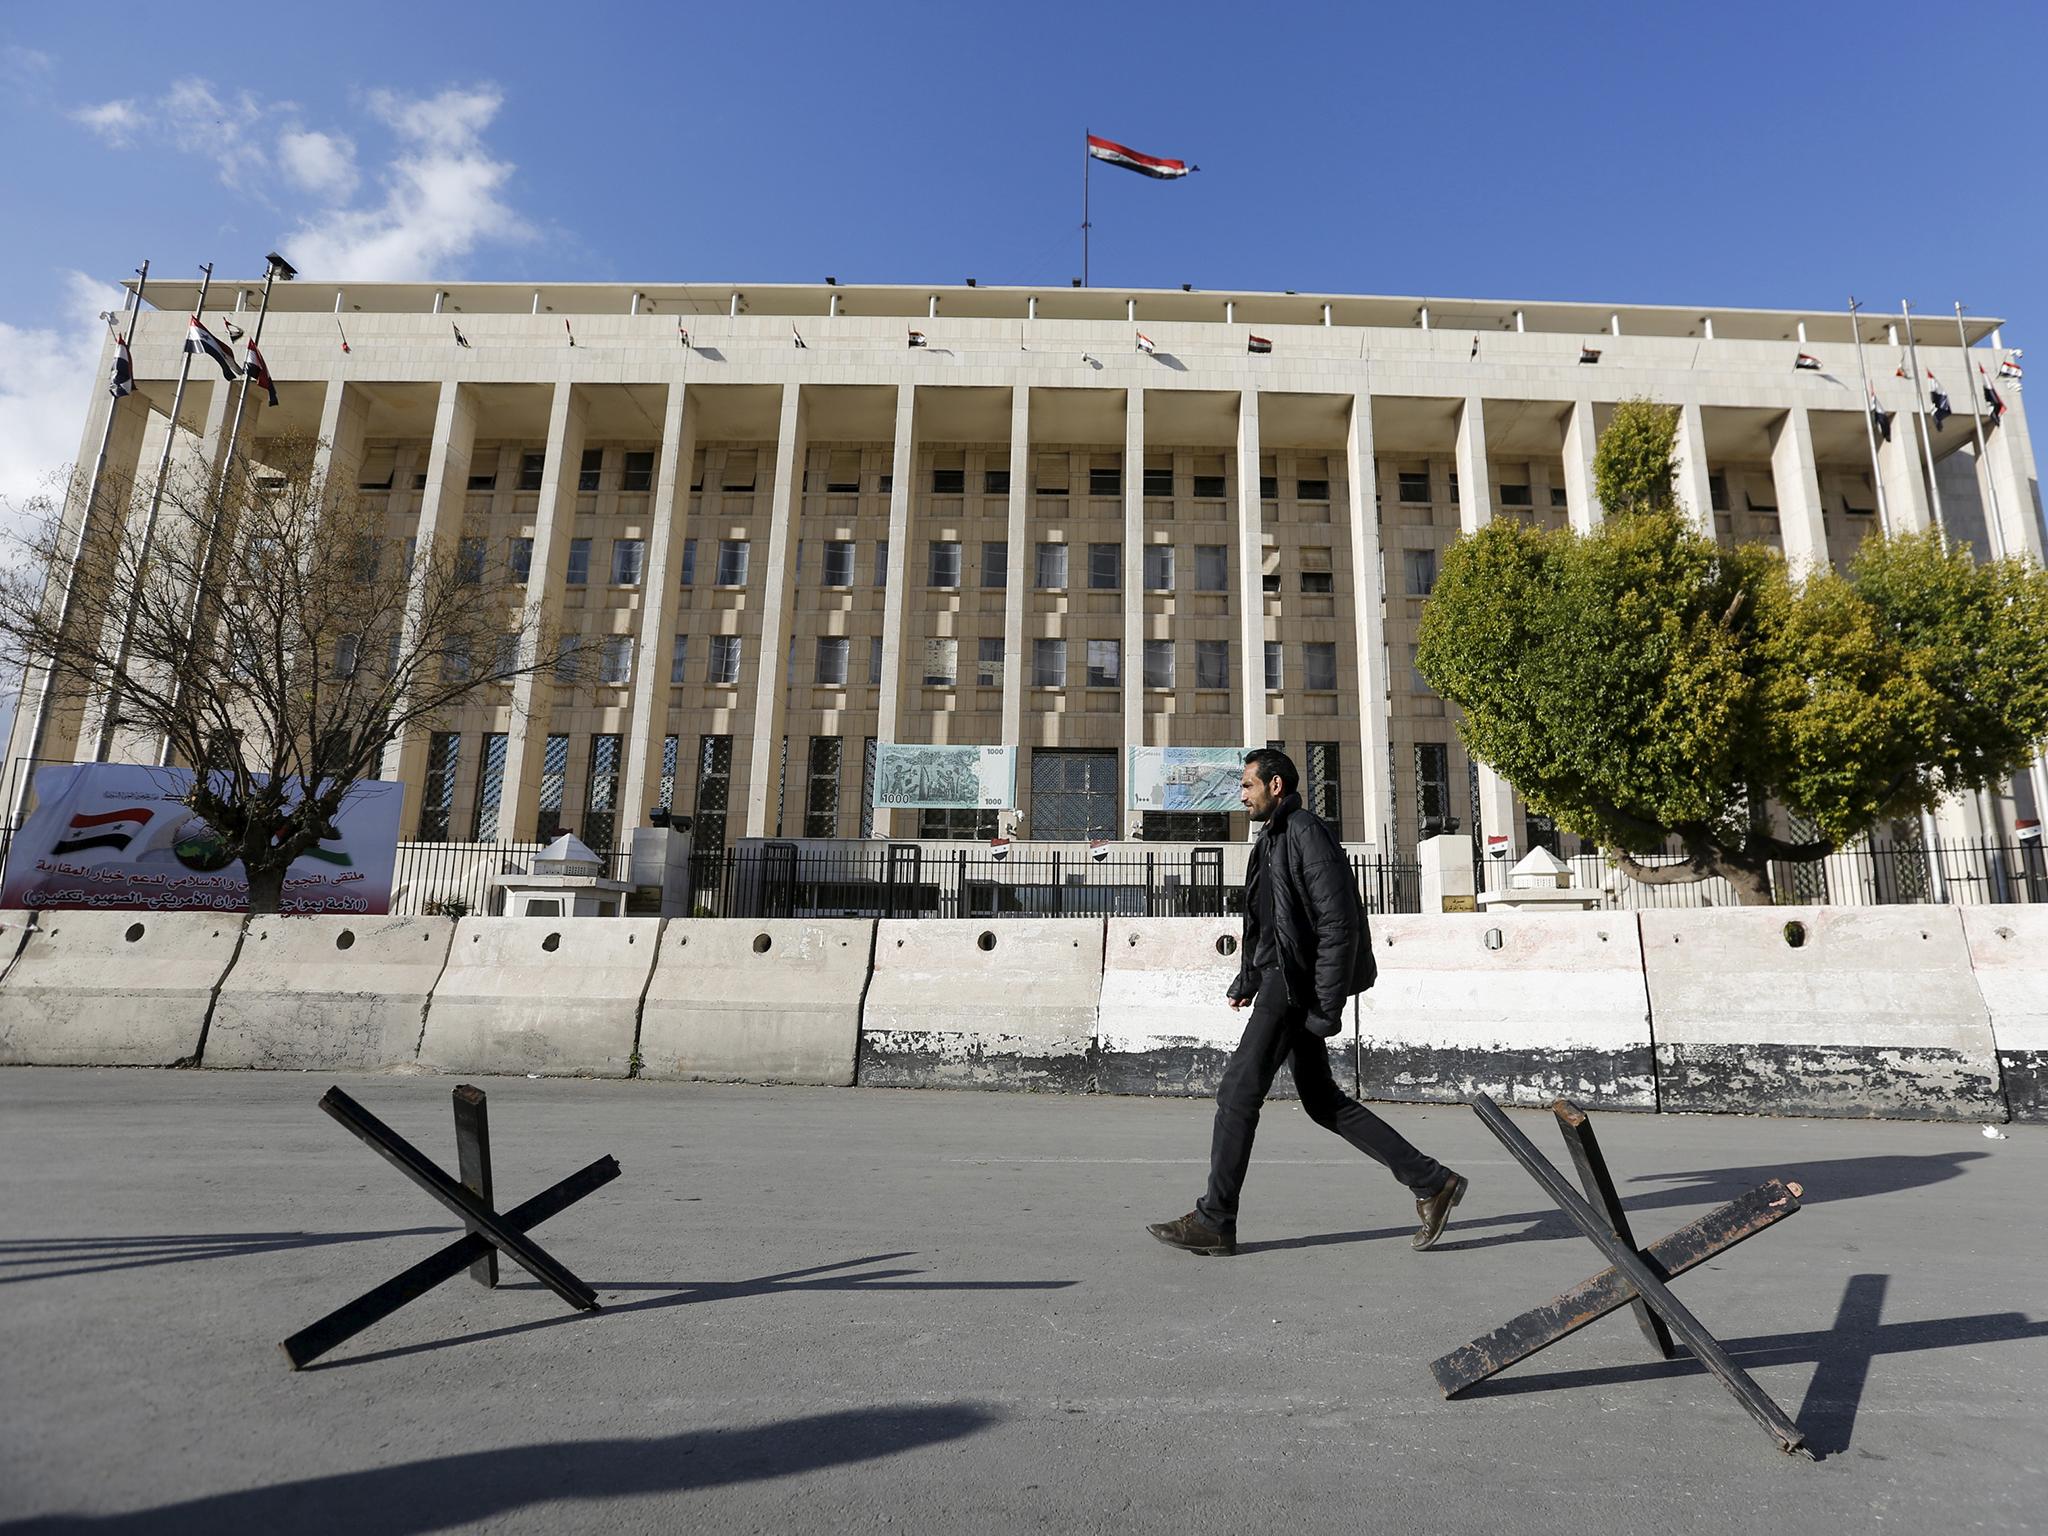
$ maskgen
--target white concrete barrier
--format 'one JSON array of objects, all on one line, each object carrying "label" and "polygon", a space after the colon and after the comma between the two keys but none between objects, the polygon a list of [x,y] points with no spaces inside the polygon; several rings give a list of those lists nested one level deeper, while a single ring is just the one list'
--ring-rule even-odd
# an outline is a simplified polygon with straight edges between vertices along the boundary
[{"label": "white concrete barrier", "polygon": [[429,998],[447,960],[456,924],[453,918],[352,916],[268,916],[252,918],[239,955],[220,989],[202,1065],[224,1068],[374,1070],[415,1061]]},{"label": "white concrete barrier", "polygon": [[626,1077],[630,1075],[640,1004],[653,968],[661,923],[659,918],[465,918],[458,921],[447,965],[430,1001],[418,1059],[422,1066],[452,1072]]},{"label": "white concrete barrier", "polygon": [[1646,973],[1656,1027],[1659,1099],[1665,1110],[1923,1118],[2004,1118],[1988,1011],[1973,976],[1960,914],[1954,908],[1922,905],[1887,908],[1782,907],[1640,912]]},{"label": "white concrete barrier", "polygon": [[1961,909],[1964,932],[1978,989],[1986,1005],[2006,1102],[2014,1120],[2048,1124],[2048,905],[1977,905]]},{"label": "white concrete barrier", "polygon": [[18,957],[33,926],[35,913],[27,909],[0,909],[0,982],[4,982],[5,975]]},{"label": "white concrete barrier", "polygon": [[640,1077],[842,1085],[854,1082],[862,1003],[872,955],[875,924],[872,919],[673,919],[661,933],[658,961],[641,1011]]},{"label": "white concrete barrier", "polygon": [[167,1066],[189,1062],[200,1054],[217,987],[230,965],[245,919],[239,914],[126,911],[44,911],[0,985],[0,1064]]},{"label": "white concrete barrier", "polygon": [[1482,1090],[1500,1103],[1546,1106],[1562,1095],[1588,1107],[1656,1109],[1650,1021],[1635,914],[1623,912],[1388,915],[1370,920],[1379,973],[1375,987],[1360,998],[1358,1052],[1360,1090],[1366,1098],[1463,1103]]},{"label": "white concrete barrier", "polygon": [[[1115,918],[1108,918],[1098,1032],[1098,1083],[1103,1092],[1168,1095],[1213,1094],[1242,1035],[1249,1012],[1230,1008],[1225,991],[1240,969],[1240,918]],[[1356,1093],[1355,1025],[1348,1026],[1327,1044],[1333,1076],[1344,1093]],[[1296,1097],[1291,1073],[1283,1068],[1274,1081],[1273,1097]]]},{"label": "white concrete barrier", "polygon": [[858,1080],[866,1085],[967,1087],[1080,1092],[1094,1086],[1096,1023],[1103,979],[1103,921],[1099,919],[1006,919],[988,922],[880,920],[873,970],[863,1011]]}]

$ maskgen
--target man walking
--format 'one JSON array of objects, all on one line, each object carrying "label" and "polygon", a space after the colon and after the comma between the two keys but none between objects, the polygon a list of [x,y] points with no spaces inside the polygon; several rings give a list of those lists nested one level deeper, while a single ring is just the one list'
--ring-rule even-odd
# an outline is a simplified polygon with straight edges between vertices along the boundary
[{"label": "man walking", "polygon": [[1469,1181],[1411,1146],[1396,1130],[1336,1087],[1324,1040],[1339,1033],[1347,1000],[1370,987],[1377,972],[1362,904],[1342,847],[1328,826],[1301,804],[1297,767],[1284,753],[1268,748],[1247,754],[1239,797],[1260,831],[1248,868],[1240,973],[1227,990],[1232,1008],[1251,1006],[1251,1016],[1218,1090],[1208,1189],[1190,1214],[1146,1229],[1163,1243],[1203,1255],[1235,1253],[1235,1221],[1262,1105],[1282,1062],[1289,1061],[1304,1109],[1314,1121],[1386,1166],[1413,1193],[1422,1224],[1410,1243],[1417,1251],[1433,1246]]}]

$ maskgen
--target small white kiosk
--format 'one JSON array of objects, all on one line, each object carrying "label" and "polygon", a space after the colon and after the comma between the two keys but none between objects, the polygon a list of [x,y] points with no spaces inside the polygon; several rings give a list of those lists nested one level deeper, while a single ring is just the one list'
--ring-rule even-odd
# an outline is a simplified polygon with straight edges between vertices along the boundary
[{"label": "small white kiosk", "polygon": [[530,872],[500,875],[494,883],[505,893],[505,915],[516,917],[622,916],[630,883],[605,877],[604,861],[572,834],[564,834],[533,859]]}]

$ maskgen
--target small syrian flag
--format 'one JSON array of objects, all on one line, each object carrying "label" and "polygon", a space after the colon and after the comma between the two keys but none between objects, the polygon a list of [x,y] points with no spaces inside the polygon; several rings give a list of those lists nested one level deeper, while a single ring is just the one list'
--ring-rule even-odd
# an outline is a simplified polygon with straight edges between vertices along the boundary
[{"label": "small syrian flag", "polygon": [[458,327],[451,322],[451,328],[455,340],[459,347],[466,349],[470,348],[471,344]]},{"label": "small syrian flag", "polygon": [[1930,395],[1933,407],[1933,426],[1938,432],[1952,412],[1950,397],[1942,390],[1931,371],[1927,370],[1927,376],[1930,387]]},{"label": "small syrian flag", "polygon": [[2018,353],[2000,362],[1997,372],[1998,377],[2003,379],[2020,380],[2023,375],[2022,367],[2018,360]]},{"label": "small syrian flag", "polygon": [[196,314],[191,317],[184,349],[187,354],[208,356],[219,365],[225,379],[231,382],[240,377],[240,370],[235,363],[229,347],[210,332]]},{"label": "small syrian flag", "polygon": [[687,347],[691,345],[689,332],[678,318],[678,335],[679,343]]},{"label": "small syrian flag", "polygon": [[1598,364],[1601,357],[1601,351],[1582,345],[1579,360],[1580,364]]},{"label": "small syrian flag", "polygon": [[1977,368],[1983,381],[1983,393],[1986,408],[1990,411],[1993,426],[1997,425],[2005,410],[2004,402],[1993,386],[1980,363]]},{"label": "small syrian flag", "polygon": [[138,832],[144,829],[154,813],[146,807],[133,807],[96,814],[79,814],[71,818],[65,836],[51,847],[50,854],[56,856],[99,848],[124,849]]},{"label": "small syrian flag", "polygon": [[132,394],[135,389],[131,354],[126,340],[117,335],[109,386],[109,393],[117,399]]},{"label": "small syrian flag", "polygon": [[1491,857],[1504,859],[1509,850],[1509,838],[1507,834],[1488,834],[1486,838],[1487,852]]},{"label": "small syrian flag", "polygon": [[565,332],[567,335],[567,342],[570,347],[574,348],[577,344],[570,321],[565,316],[564,320]]},{"label": "small syrian flag", "polygon": [[1109,845],[1106,839],[1098,838],[1091,838],[1089,844],[1089,856],[1092,861],[1099,863],[1106,861],[1109,851]]},{"label": "small syrian flag", "polygon": [[1155,343],[1144,332],[1136,332],[1136,342],[1138,350],[1149,355],[1154,354],[1156,350]]},{"label": "small syrian flag", "polygon": [[1892,440],[1892,424],[1895,413],[1884,411],[1878,402],[1873,389],[1869,402],[1869,414],[1872,425],[1883,441],[1888,445]]},{"label": "small syrian flag", "polygon": [[231,320],[223,318],[223,326],[231,342],[240,342],[244,336],[244,331]]},{"label": "small syrian flag", "polygon": [[928,342],[924,332],[912,329],[908,333],[908,347],[912,349],[922,349],[928,347]]},{"label": "small syrian flag", "polygon": [[247,370],[251,383],[266,391],[269,405],[274,408],[279,402],[277,391],[266,362],[253,340],[246,348]]},{"label": "small syrian flag", "polygon": [[1261,355],[1270,354],[1273,350],[1273,344],[1270,339],[1253,334],[1249,334],[1247,340],[1247,353],[1253,355]]},{"label": "small syrian flag", "polygon": [[337,330],[340,340],[341,351],[345,354],[351,353],[351,348],[338,316],[336,320]]},{"label": "small syrian flag", "polygon": [[1157,179],[1180,179],[1201,168],[1179,160],[1162,158],[1144,154],[1091,134],[1087,136],[1088,157]]},{"label": "small syrian flag", "polygon": [[796,349],[807,349],[807,344],[792,322],[792,332],[793,344]]},{"label": "small syrian flag", "polygon": [[990,855],[993,861],[1001,861],[1006,860],[1010,852],[1010,839],[1002,837],[997,837],[990,840]]},{"label": "small syrian flag", "polygon": [[1821,367],[1820,359],[1802,351],[1796,355],[1795,364],[1795,370],[1819,371]]}]

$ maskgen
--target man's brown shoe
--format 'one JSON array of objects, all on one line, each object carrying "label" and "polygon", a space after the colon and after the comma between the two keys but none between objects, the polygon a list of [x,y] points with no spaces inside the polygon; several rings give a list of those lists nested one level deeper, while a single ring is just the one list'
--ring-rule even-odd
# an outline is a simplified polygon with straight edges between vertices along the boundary
[{"label": "man's brown shoe", "polygon": [[1469,1182],[1464,1176],[1446,1170],[1447,1180],[1434,1194],[1416,1201],[1417,1213],[1423,1223],[1410,1242],[1415,1251],[1427,1250],[1437,1241],[1443,1230],[1452,1208],[1461,1202]]},{"label": "man's brown shoe", "polygon": [[1234,1228],[1217,1229],[1211,1226],[1196,1212],[1191,1212],[1171,1222],[1148,1225],[1147,1231],[1162,1243],[1196,1254],[1208,1256],[1228,1256],[1237,1253]]}]

